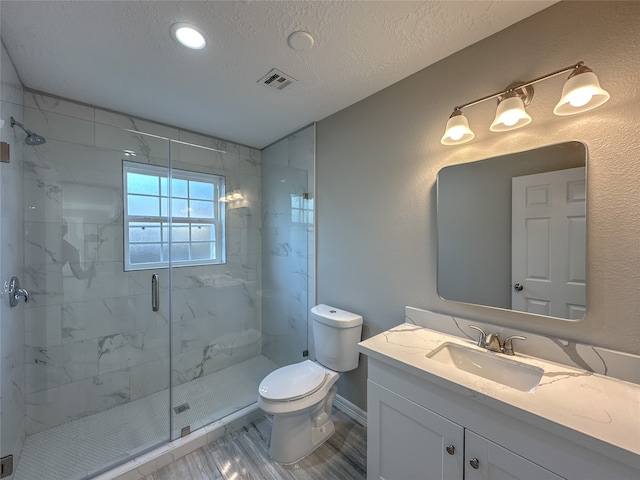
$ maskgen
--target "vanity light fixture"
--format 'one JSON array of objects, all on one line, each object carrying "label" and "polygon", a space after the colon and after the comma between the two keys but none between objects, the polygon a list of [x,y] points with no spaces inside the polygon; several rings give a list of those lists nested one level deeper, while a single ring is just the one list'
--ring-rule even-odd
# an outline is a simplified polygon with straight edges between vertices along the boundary
[{"label": "vanity light fixture", "polygon": [[445,133],[441,140],[441,144],[448,145],[459,144],[467,142],[471,140],[475,137],[475,134],[470,130],[467,118],[466,118],[461,110],[456,108],[448,120]]},{"label": "vanity light fixture", "polygon": [[490,131],[497,132],[510,130],[522,127],[530,123],[532,119],[524,109],[530,102],[533,96],[533,87],[530,85],[524,88],[520,88],[513,86],[509,87],[514,89],[507,92],[504,96],[498,97],[498,104],[495,118],[490,127]]},{"label": "vanity light fixture", "polygon": [[172,37],[179,43],[185,47],[194,50],[203,50],[207,43],[203,33],[196,27],[187,23],[173,23],[170,29]]},{"label": "vanity light fixture", "polygon": [[475,136],[469,125],[467,120],[463,113],[463,109],[491,99],[497,99],[498,104],[495,118],[489,129],[494,132],[501,132],[523,127],[532,121],[525,108],[533,98],[533,85],[542,81],[567,72],[571,72],[563,87],[561,99],[554,109],[554,114],[561,116],[580,113],[598,107],[607,101],[610,97],[609,93],[601,88],[596,75],[581,61],[575,64],[529,81],[512,84],[503,91],[455,107],[452,114],[447,123],[446,130],[440,142],[444,145],[453,145],[460,144],[470,141]]}]

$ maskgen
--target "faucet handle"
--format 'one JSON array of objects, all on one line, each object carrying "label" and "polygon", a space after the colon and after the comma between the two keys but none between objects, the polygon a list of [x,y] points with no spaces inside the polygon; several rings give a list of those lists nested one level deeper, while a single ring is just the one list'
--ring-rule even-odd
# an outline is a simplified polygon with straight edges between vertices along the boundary
[{"label": "faucet handle", "polygon": [[506,354],[511,356],[514,355],[514,351],[512,341],[517,339],[518,340],[526,340],[526,337],[518,335],[513,335],[508,337],[504,340],[504,342],[502,348],[502,353]]},{"label": "faucet handle", "polygon": [[481,347],[485,347],[486,345],[486,333],[481,328],[474,325],[469,325],[469,328],[476,330],[480,332],[480,335],[477,342],[477,346]]}]

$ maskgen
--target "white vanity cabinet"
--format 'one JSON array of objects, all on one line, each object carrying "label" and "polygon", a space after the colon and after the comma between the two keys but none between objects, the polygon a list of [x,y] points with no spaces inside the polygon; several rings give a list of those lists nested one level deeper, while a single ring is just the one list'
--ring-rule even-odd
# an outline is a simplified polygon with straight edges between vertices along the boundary
[{"label": "white vanity cabinet", "polygon": [[367,479],[401,480],[436,479],[463,479],[464,428],[409,400],[373,382],[368,381],[367,446]]},{"label": "white vanity cabinet", "polygon": [[450,389],[446,383],[411,373],[412,369],[394,360],[369,355],[368,368],[368,417],[367,478],[390,480],[508,480],[522,479],[529,480],[627,480],[640,478],[638,468],[601,453],[598,442],[589,447],[574,442],[572,435],[541,418],[536,420],[505,403],[496,402],[479,392]]},{"label": "white vanity cabinet", "polygon": [[367,479],[394,480],[514,480],[518,479],[543,480],[558,480],[562,478],[526,459],[445,418],[395,393],[372,381],[368,381],[368,454]]}]

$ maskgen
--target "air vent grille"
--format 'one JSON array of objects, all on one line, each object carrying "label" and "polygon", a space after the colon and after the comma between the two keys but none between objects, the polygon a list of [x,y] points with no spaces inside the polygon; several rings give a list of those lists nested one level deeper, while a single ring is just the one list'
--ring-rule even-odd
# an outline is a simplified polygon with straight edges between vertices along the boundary
[{"label": "air vent grille", "polygon": [[258,80],[258,82],[265,86],[278,91],[282,91],[283,90],[297,81],[295,78],[278,70],[274,68],[268,72],[268,73]]}]

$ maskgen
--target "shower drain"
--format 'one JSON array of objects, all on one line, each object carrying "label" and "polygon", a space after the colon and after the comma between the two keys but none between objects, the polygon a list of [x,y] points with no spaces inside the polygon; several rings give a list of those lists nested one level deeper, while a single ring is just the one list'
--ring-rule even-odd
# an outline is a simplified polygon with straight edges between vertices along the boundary
[{"label": "shower drain", "polygon": [[175,407],[174,406],[174,410],[175,414],[179,414],[184,412],[190,409],[190,407],[188,403],[184,403]]}]

